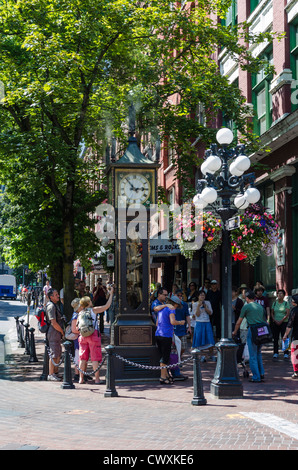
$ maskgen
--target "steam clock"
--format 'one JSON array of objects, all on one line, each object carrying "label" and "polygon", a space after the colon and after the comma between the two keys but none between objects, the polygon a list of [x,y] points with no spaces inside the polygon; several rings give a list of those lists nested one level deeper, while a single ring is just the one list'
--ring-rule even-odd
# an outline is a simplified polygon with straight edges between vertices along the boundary
[{"label": "steam clock", "polygon": [[[159,164],[144,156],[139,149],[135,135],[135,126],[130,112],[130,135],[127,149],[121,158],[117,161],[112,157],[107,169],[109,193],[109,203],[115,208],[115,251],[116,319],[111,329],[111,342],[115,347],[115,353],[135,363],[145,365],[159,365],[159,358],[155,342],[155,326],[152,321],[150,311],[150,280],[149,276],[150,268],[150,237],[149,233],[150,213],[150,206],[157,203],[157,171]],[[159,370],[148,370],[129,365],[124,361],[117,359],[115,376],[116,380],[139,379],[152,379],[160,375]]]}]

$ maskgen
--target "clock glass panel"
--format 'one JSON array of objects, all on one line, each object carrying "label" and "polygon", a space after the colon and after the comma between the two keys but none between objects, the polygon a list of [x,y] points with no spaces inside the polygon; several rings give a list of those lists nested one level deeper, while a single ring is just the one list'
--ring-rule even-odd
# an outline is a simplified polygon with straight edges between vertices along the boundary
[{"label": "clock glass panel", "polygon": [[135,170],[119,171],[117,176],[117,188],[117,194],[120,199],[123,203],[132,204],[142,204],[148,207],[152,202],[153,204],[152,197],[154,193],[153,185],[154,183],[153,172],[145,170]]},{"label": "clock glass panel", "polygon": [[143,298],[142,290],[143,284],[143,271],[142,248],[142,243],[139,238],[135,240],[127,240],[126,245],[126,296],[128,305],[134,309],[137,309],[142,302]]}]

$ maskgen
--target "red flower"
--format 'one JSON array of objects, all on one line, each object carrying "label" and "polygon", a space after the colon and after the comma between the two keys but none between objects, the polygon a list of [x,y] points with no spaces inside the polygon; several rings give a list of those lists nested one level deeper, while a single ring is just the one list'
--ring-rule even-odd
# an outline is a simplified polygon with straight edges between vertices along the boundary
[{"label": "red flower", "polygon": [[239,252],[241,253],[237,253],[233,255],[232,255],[235,261],[239,260],[240,261],[248,257],[246,256],[248,255],[244,255],[246,254]]}]

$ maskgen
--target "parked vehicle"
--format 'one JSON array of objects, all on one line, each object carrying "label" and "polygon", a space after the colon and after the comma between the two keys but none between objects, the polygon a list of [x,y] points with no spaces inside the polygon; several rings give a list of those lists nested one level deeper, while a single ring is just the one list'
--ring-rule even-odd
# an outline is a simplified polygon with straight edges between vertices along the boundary
[{"label": "parked vehicle", "polygon": [[16,299],[17,297],[16,280],[15,276],[6,274],[2,275],[0,275],[0,298],[5,298]]}]

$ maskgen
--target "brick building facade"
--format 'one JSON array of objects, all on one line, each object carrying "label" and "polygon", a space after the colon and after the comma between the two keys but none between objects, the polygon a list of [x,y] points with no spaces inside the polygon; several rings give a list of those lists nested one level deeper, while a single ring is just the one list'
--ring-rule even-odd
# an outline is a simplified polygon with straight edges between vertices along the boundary
[{"label": "brick building facade", "polygon": [[[262,202],[275,217],[281,228],[280,242],[273,256],[262,255],[253,269],[243,262],[233,263],[233,279],[235,284],[245,283],[252,286],[257,279],[261,279],[269,291],[273,292],[278,288],[284,288],[288,296],[298,290],[298,0],[233,0],[226,18],[226,24],[236,24],[248,20],[252,32],[261,32],[272,31],[285,34],[281,40],[274,40],[272,45],[265,43],[253,46],[253,54],[267,59],[269,63],[274,65],[275,71],[273,75],[266,74],[265,69],[254,75],[241,69],[226,53],[224,49],[219,49],[216,57],[221,73],[227,76],[230,82],[238,85],[251,110],[254,132],[260,136],[261,143],[268,151],[260,151],[250,155],[252,163],[261,163],[263,170],[256,170],[256,184],[261,193]],[[154,273],[157,281],[157,272],[167,273],[170,269],[171,276],[164,274],[169,288],[170,284],[180,278],[188,283],[193,280],[200,284],[205,275],[219,280],[220,272],[220,259],[219,252],[209,257],[201,249],[193,261],[188,261],[177,255],[173,258],[160,258],[159,270]],[[159,182],[165,189],[168,200],[178,203],[182,192],[178,182],[173,179],[173,171],[169,156],[169,145],[161,156],[162,165]],[[223,123],[219,117],[218,128]],[[214,21],[219,21],[215,16]]]}]

